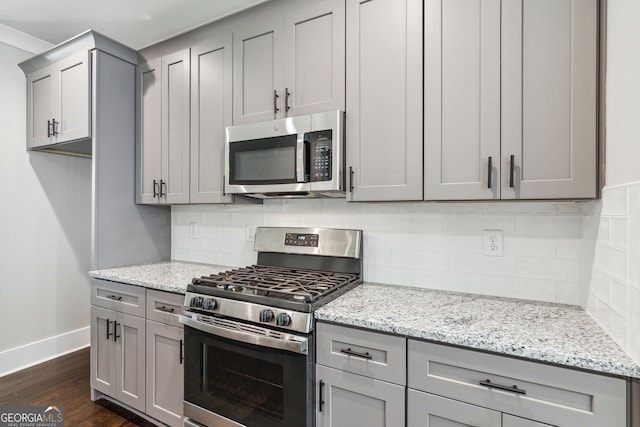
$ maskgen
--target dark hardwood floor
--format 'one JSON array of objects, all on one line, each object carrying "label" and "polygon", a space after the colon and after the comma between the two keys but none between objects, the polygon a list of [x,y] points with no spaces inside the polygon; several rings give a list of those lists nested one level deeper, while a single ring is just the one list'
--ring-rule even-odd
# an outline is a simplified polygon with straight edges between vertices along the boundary
[{"label": "dark hardwood floor", "polygon": [[64,406],[64,426],[71,426],[131,427],[136,426],[150,427],[154,425],[134,414],[104,399],[93,402],[90,398],[90,364],[89,347],[64,356],[0,378],[0,406],[14,405],[59,406]]}]

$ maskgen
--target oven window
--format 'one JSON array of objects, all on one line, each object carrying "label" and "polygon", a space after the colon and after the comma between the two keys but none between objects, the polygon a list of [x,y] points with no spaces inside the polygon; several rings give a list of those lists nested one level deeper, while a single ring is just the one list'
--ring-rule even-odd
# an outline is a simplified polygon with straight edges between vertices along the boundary
[{"label": "oven window", "polygon": [[252,427],[312,426],[313,362],[311,357],[291,352],[246,343],[220,337],[185,326],[185,365],[184,399],[188,402],[241,424]]},{"label": "oven window", "polygon": [[230,184],[247,185],[251,184],[258,185],[265,184],[296,183],[296,158],[297,134],[255,140],[235,142],[230,144]]}]

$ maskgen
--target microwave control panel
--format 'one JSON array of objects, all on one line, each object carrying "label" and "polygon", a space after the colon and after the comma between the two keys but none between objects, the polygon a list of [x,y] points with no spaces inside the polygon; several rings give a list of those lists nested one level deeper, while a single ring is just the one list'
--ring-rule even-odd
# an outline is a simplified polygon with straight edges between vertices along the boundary
[{"label": "microwave control panel", "polygon": [[318,247],[318,242],[319,234],[312,234],[290,233],[285,233],[285,240],[284,244],[287,246],[297,246]]},{"label": "microwave control panel", "polygon": [[305,134],[305,139],[309,145],[309,159],[310,163],[308,169],[310,173],[309,181],[313,182],[322,181],[328,181],[332,180],[332,130],[316,131]]}]

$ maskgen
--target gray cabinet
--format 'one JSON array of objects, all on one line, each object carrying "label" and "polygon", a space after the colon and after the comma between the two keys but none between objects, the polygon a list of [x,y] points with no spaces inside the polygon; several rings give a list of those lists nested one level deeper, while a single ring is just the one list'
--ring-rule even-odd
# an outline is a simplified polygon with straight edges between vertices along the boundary
[{"label": "gray cabinet", "polygon": [[85,50],[64,58],[39,70],[27,74],[27,148],[29,149],[91,137],[91,104],[90,54]]},{"label": "gray cabinet", "polygon": [[184,332],[182,328],[176,327],[150,320],[146,320],[146,382],[146,413],[168,425],[177,427],[182,426],[183,418],[183,393],[184,389],[183,356],[183,346]]},{"label": "gray cabinet", "polygon": [[[405,418],[404,387],[390,383],[316,364],[317,390],[323,390],[317,403],[316,420],[316,427],[370,427],[403,426]],[[321,406],[319,401],[324,401]]]},{"label": "gray cabinet", "polygon": [[234,124],[247,123],[344,108],[345,85],[344,72],[345,51],[344,44],[345,25],[344,14],[344,0],[329,0],[293,12],[283,17],[269,18],[258,22],[256,18],[244,26],[245,30],[234,33],[234,103],[233,120]]},{"label": "gray cabinet", "polygon": [[[470,415],[475,413],[493,417],[493,412],[499,413],[504,426],[542,426],[546,425],[569,426],[626,426],[626,380],[543,364],[409,339],[407,360],[409,397],[408,401],[409,427],[424,425],[424,420],[429,414],[467,424]],[[481,425],[502,425],[490,423]]]},{"label": "gray cabinet", "polygon": [[91,387],[120,401],[140,411],[145,411],[145,322],[143,318],[113,310],[91,306],[91,325],[92,329],[91,344]]},{"label": "gray cabinet", "polygon": [[425,102],[424,121],[425,143],[425,200],[592,198],[596,196],[597,104],[597,56],[598,4],[596,0],[539,1],[535,0],[481,0],[471,5],[462,1],[425,0]]},{"label": "gray cabinet", "polygon": [[231,203],[234,197],[224,194],[224,149],[225,127],[232,125],[232,39],[231,35],[217,37],[191,48],[191,130],[190,203]]},{"label": "gray cabinet", "polygon": [[467,426],[484,427],[497,427],[501,426],[501,414],[500,412],[431,394],[409,389],[407,393],[407,427],[463,427]]},{"label": "gray cabinet", "polygon": [[423,200],[423,180],[422,91],[423,86],[422,13],[422,0],[347,0],[346,17],[346,79],[348,90],[346,95],[347,185],[347,198],[351,201]]},{"label": "gray cabinet", "polygon": [[321,427],[338,427],[403,426],[405,422],[406,343],[405,338],[320,323],[317,326],[317,340],[316,390],[319,390],[316,405],[316,426]]},{"label": "gray cabinet", "polygon": [[137,168],[136,179],[137,183],[136,202],[144,204],[176,204],[189,202],[190,164],[190,50],[186,49],[139,66],[137,72]]}]

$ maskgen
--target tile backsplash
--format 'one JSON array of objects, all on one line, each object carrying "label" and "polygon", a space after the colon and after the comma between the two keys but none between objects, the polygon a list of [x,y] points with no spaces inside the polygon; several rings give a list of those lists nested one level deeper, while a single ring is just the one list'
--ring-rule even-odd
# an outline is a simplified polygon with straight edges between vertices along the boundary
[{"label": "tile backsplash", "polygon": [[636,361],[640,361],[640,183],[604,188],[602,200],[584,221],[592,221],[591,226],[585,228],[584,237],[585,245],[594,247],[591,276],[586,288],[588,289],[586,310],[621,347]]},{"label": "tile backsplash", "polygon": [[[317,199],[313,200],[266,200],[263,205],[204,205],[174,206],[172,212],[172,259],[235,266],[244,266],[255,262],[254,244],[246,239],[247,226],[301,226],[363,229],[364,233],[364,279],[368,281],[572,304],[585,304],[588,293],[586,286],[591,280],[591,263],[595,255],[583,238],[583,232],[588,229],[598,208],[597,202],[522,203],[348,203],[343,199]],[[499,257],[483,256],[483,230],[502,230],[504,238],[504,255]],[[623,240],[624,224],[612,221],[609,225],[609,235]],[[608,255],[614,261],[616,252]]]}]

